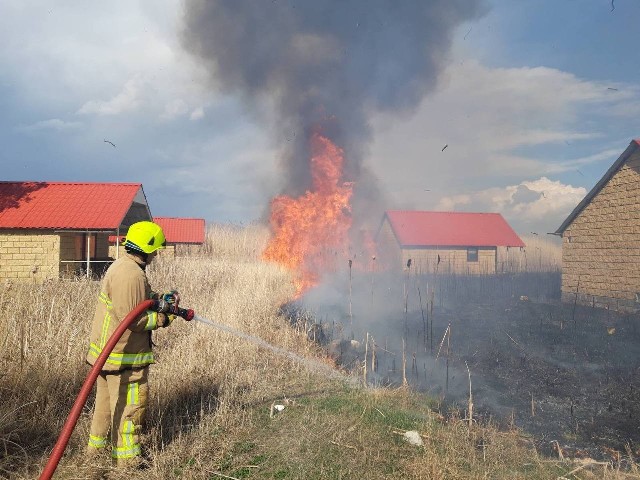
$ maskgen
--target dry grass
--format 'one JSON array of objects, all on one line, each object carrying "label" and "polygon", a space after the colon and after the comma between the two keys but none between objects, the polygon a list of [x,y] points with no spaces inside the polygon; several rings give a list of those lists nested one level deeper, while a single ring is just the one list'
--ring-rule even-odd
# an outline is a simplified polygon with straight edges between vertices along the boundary
[{"label": "dry grass", "polygon": [[499,273],[546,272],[557,272],[561,270],[562,260],[562,248],[561,243],[557,237],[552,237],[548,235],[529,235],[520,237],[526,245],[523,249],[517,248],[511,248],[499,247],[497,268]]},{"label": "dry grass", "polygon": [[229,224],[217,226],[208,230],[205,242],[202,246],[194,246],[180,247],[178,252],[197,256],[202,255],[212,256],[219,260],[225,259],[235,263],[246,261],[254,261],[258,259],[265,247],[269,237],[269,230],[258,224],[252,223],[246,226],[241,226]]},{"label": "dry grass", "polygon": [[[145,443],[153,462],[146,472],[109,471],[110,478],[148,479],[245,478],[303,479],[340,478],[478,478],[558,478],[577,467],[573,463],[539,459],[530,443],[516,432],[500,432],[491,426],[474,425],[470,433],[467,421],[457,416],[436,414],[427,398],[404,390],[362,390],[325,378],[303,365],[265,351],[244,340],[200,324],[179,321],[155,336],[158,364],[151,368],[151,395]],[[0,446],[0,478],[37,478],[88,369],[84,362],[89,327],[99,283],[83,279],[72,281],[49,282],[43,286],[17,285],[0,287]],[[258,260],[267,233],[255,225],[246,228],[220,227],[209,230],[207,245],[176,259],[160,258],[148,269],[152,284],[159,290],[179,287],[184,305],[194,308],[201,316],[224,323],[306,357],[322,358],[322,351],[307,341],[306,333],[292,328],[278,312],[280,304],[291,297],[293,290],[287,272]],[[56,478],[85,478],[99,466],[87,464],[83,456],[90,416],[90,401],[75,431]],[[628,475],[590,465],[566,478],[623,478]],[[409,446],[398,434],[405,430],[419,430],[426,444],[422,447]],[[286,405],[282,414],[270,415],[274,402]],[[105,460],[99,467],[109,469]]]}]

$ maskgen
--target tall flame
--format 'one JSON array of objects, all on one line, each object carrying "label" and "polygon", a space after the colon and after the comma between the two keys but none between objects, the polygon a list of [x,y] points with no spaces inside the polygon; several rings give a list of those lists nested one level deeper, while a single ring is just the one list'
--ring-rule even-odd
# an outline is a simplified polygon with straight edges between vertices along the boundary
[{"label": "tall flame", "polygon": [[270,222],[272,230],[272,236],[263,254],[264,259],[279,263],[293,272],[297,297],[318,283],[322,273],[333,270],[337,254],[345,250],[348,243],[348,232],[352,224],[350,201],[352,194],[352,183],[342,181],[344,158],[343,150],[321,134],[315,132],[310,139],[311,151],[310,163],[312,178],[312,189],[298,198],[282,195],[272,199]]}]

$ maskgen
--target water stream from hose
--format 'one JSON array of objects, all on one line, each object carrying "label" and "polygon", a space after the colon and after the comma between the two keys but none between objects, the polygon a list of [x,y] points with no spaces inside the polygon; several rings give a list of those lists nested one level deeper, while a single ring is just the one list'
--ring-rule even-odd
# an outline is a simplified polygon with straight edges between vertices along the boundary
[{"label": "water stream from hose", "polygon": [[324,363],[313,359],[309,359],[287,350],[273,345],[256,336],[251,335],[224,324],[218,323],[194,314],[193,321],[224,331],[233,335],[244,339],[260,347],[264,348],[298,363],[302,364],[314,372],[319,373],[329,378],[333,378],[347,381],[350,383],[357,383],[356,379],[341,372]]}]

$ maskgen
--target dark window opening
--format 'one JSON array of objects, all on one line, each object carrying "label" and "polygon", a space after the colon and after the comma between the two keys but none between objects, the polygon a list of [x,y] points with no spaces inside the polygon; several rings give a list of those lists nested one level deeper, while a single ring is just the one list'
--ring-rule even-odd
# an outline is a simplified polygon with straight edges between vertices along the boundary
[{"label": "dark window opening", "polygon": [[[81,260],[86,260],[87,256],[87,234],[82,234],[74,237],[74,249],[75,251],[74,260],[80,261]],[[92,259],[96,257],[96,248],[97,234],[90,234],[89,246],[90,252],[90,258]]]},{"label": "dark window opening", "polygon": [[478,248],[476,247],[471,247],[467,248],[467,262],[478,262]]}]

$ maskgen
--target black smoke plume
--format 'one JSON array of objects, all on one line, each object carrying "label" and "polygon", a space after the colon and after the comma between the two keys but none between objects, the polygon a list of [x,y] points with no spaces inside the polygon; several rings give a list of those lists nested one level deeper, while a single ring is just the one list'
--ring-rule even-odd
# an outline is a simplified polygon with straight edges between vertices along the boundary
[{"label": "black smoke plume", "polygon": [[268,104],[276,113],[275,135],[282,149],[287,181],[284,193],[294,196],[303,193],[310,186],[308,136],[319,128],[345,151],[345,181],[355,181],[355,211],[360,198],[374,186],[362,165],[371,134],[368,118],[375,111],[405,111],[416,107],[424,95],[434,88],[440,69],[446,64],[455,28],[464,22],[478,17],[485,12],[484,0],[190,0],[185,3],[184,27],[182,41],[185,48],[206,64],[215,85],[224,91],[241,95],[252,106]]}]

